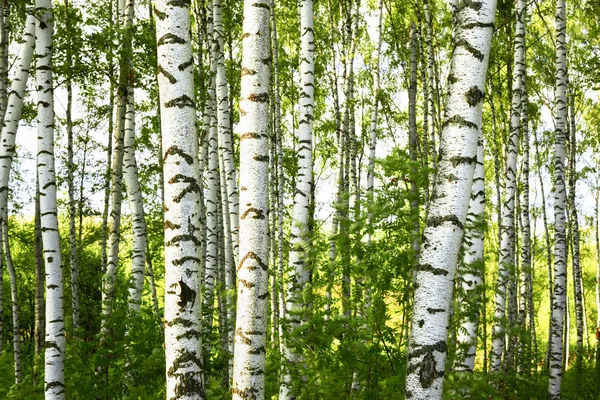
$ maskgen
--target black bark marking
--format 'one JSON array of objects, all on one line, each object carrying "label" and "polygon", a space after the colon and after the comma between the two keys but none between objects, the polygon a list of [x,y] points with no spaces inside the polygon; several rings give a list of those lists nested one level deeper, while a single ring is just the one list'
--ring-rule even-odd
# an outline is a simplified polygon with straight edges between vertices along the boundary
[{"label": "black bark marking", "polygon": [[448,273],[448,271],[444,269],[439,268],[435,268],[430,264],[420,264],[416,266],[417,271],[428,272],[432,273],[434,275],[442,275],[446,276]]},{"label": "black bark marking", "polygon": [[456,215],[452,214],[448,215],[442,216],[430,216],[427,220],[427,226],[436,227],[437,227],[441,225],[446,222],[450,222],[454,225],[458,227],[462,230],[464,230],[464,226],[463,225]]},{"label": "black bark marking", "polygon": [[179,71],[183,71],[193,64],[193,58],[192,56],[189,60],[179,65],[178,68]]},{"label": "black bark marking", "polygon": [[254,160],[260,162],[268,162],[269,160],[269,156],[267,155],[262,155],[264,156],[258,155],[253,157]]},{"label": "black bark marking", "polygon": [[182,95],[163,104],[167,108],[177,107],[181,109],[182,108],[188,107],[195,108],[195,103],[190,97],[186,95]]},{"label": "black bark marking", "polygon": [[250,207],[242,214],[240,218],[243,220],[244,219],[252,212],[256,213],[255,214],[255,215],[251,217],[254,219],[265,219],[265,216],[263,211],[253,207]]},{"label": "black bark marking", "polygon": [[254,75],[256,74],[256,70],[249,69],[245,67],[244,66],[241,70],[241,74],[242,76],[249,75]]},{"label": "black bark marking", "polygon": [[178,155],[184,159],[189,165],[192,165],[194,161],[194,158],[190,155],[186,153],[182,150],[177,147],[179,146],[174,145],[169,148],[165,151],[163,159],[163,163],[165,162],[168,156],[174,155]]},{"label": "black bark marking", "polygon": [[436,362],[431,349],[425,354],[419,372],[419,380],[423,388],[427,388],[431,386],[431,385],[437,377]]},{"label": "black bark marking", "polygon": [[189,185],[184,189],[176,196],[172,199],[175,203],[179,203],[187,194],[195,192],[200,193],[200,188],[196,180],[192,177],[188,177],[181,174],[177,174],[170,179],[168,183],[170,184],[183,182]]},{"label": "black bark marking", "polygon": [[157,46],[159,46],[167,44],[187,44],[186,40],[172,33],[168,33],[164,35],[158,40]]},{"label": "black bark marking", "polygon": [[161,74],[166,77],[171,84],[175,84],[177,81],[177,79],[171,74],[167,71],[160,65],[158,65],[156,73],[157,73],[157,75]]},{"label": "black bark marking", "polygon": [[470,44],[466,39],[462,38],[458,39],[455,43],[455,48],[458,47],[462,47],[470,53],[472,53],[470,54],[481,62],[484,58],[484,54],[479,50]]},{"label": "black bark marking", "polygon": [[255,102],[266,103],[268,100],[268,93],[263,93],[255,94],[253,93],[249,95],[247,99],[250,101]]},{"label": "black bark marking", "polygon": [[455,124],[463,127],[467,127],[475,129],[479,129],[478,128],[477,124],[467,120],[462,117],[462,116],[458,115],[454,115],[446,120],[443,124],[443,128],[450,124]]},{"label": "black bark marking", "polygon": [[255,260],[264,271],[268,271],[268,265],[264,263],[258,255],[252,251],[250,251],[240,260],[237,269],[238,272],[246,261],[246,260],[251,259]]},{"label": "black bark marking", "polygon": [[155,5],[154,7],[154,13],[157,18],[161,20],[164,20],[166,17],[167,19],[168,14],[157,9]]},{"label": "black bark marking", "polygon": [[179,284],[181,290],[180,295],[180,300],[177,304],[182,308],[186,308],[186,305],[191,301],[190,310],[195,305],[196,292],[192,289],[184,282],[180,279]]},{"label": "black bark marking", "polygon": [[175,266],[179,266],[184,264],[184,263],[188,261],[192,261],[200,263],[201,261],[199,258],[191,256],[186,256],[175,260],[173,260],[172,264]]},{"label": "black bark marking", "polygon": [[175,224],[168,220],[164,222],[164,229],[180,229],[181,227],[181,225]]},{"label": "black bark marking", "polygon": [[252,6],[254,7],[263,8],[269,10],[270,10],[270,6],[268,4],[262,3],[253,3]]},{"label": "black bark marking", "polygon": [[467,91],[466,96],[467,102],[471,107],[475,107],[478,104],[484,99],[485,93],[480,90],[477,86],[473,86]]}]

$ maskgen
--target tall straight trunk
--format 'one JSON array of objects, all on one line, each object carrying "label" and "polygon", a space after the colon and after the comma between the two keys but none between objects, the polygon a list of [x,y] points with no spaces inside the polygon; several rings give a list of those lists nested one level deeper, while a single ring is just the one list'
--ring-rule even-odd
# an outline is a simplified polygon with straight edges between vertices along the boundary
[{"label": "tall straight trunk", "polygon": [[[112,47],[110,48],[107,55],[109,86],[109,98],[108,127],[107,133],[108,138],[107,143],[106,169],[104,179],[104,198],[102,218],[101,237],[101,258],[102,272],[106,273],[107,259],[108,224],[110,202],[111,194],[111,185],[112,169],[111,165],[113,154],[113,139],[114,123],[113,119],[114,107],[114,68]],[[109,6],[109,19],[112,26],[113,24],[113,7],[114,1],[108,0]],[[110,43],[114,40],[111,34]],[[160,164],[162,165],[162,160]]]},{"label": "tall straight trunk", "polygon": [[[429,134],[429,87],[427,77],[427,64],[425,58],[425,53],[423,43],[423,25],[419,8],[418,2],[416,2],[416,11],[418,23],[418,40],[419,50],[420,72],[421,81],[423,89],[423,119],[422,138],[423,146],[421,152],[422,162],[422,166],[427,169],[430,165],[429,154],[430,148],[428,136]],[[424,204],[429,204],[430,191],[429,185],[426,185],[424,192]]]},{"label": "tall straight trunk", "polygon": [[411,197],[410,203],[411,213],[411,245],[413,252],[413,256],[416,261],[419,257],[420,245],[419,199],[419,189],[417,183],[417,146],[418,142],[416,118],[417,71],[416,49],[417,45],[416,40],[416,28],[413,23],[411,26],[410,55],[410,76],[409,99],[409,155],[411,162],[411,183],[410,187]]},{"label": "tall straight trunk", "polygon": [[68,197],[69,223],[69,244],[71,285],[72,319],[73,330],[77,331],[79,324],[79,297],[78,293],[79,281],[79,271],[75,223],[75,217],[76,211],[75,207],[74,186],[73,137],[73,123],[72,119],[73,97],[72,80],[71,75],[72,66],[71,33],[69,12],[70,8],[69,1],[65,0],[64,4],[67,15],[65,19],[65,28],[67,33],[66,44],[66,61],[67,73],[66,82],[67,98],[66,115],[67,147],[67,175]]},{"label": "tall straight trunk", "polygon": [[569,155],[568,159],[569,165],[569,175],[568,186],[569,192],[568,201],[570,213],[570,223],[572,246],[573,289],[573,296],[575,311],[577,334],[576,360],[578,368],[582,366],[584,333],[584,301],[582,283],[582,271],[580,261],[580,240],[578,219],[578,215],[576,205],[576,193],[577,167],[576,163],[577,157],[576,127],[573,91],[571,90],[567,99],[568,105],[569,127],[567,140],[569,144]]},{"label": "tall straight trunk", "polygon": [[34,374],[34,380],[37,384],[37,379],[39,371],[39,364],[38,359],[44,348],[45,340],[45,315],[44,284],[45,274],[43,253],[40,207],[40,201],[38,179],[36,175],[36,192],[35,205],[34,228],[34,238],[35,276],[35,307],[34,344],[35,353]]},{"label": "tall straight trunk", "polygon": [[227,240],[232,243],[232,254],[234,262],[237,266],[238,259],[239,221],[239,200],[235,167],[234,164],[234,153],[232,136],[231,131],[230,108],[224,58],[224,47],[222,13],[221,0],[213,0],[213,20],[214,56],[216,60],[217,67],[216,74],[216,90],[217,112],[219,139],[219,153],[222,158],[226,177],[227,197],[222,200],[228,202],[229,216],[230,221],[229,225],[230,229]]},{"label": "tall straight trunk", "polygon": [[294,202],[291,226],[286,315],[285,316],[289,323],[289,331],[284,334],[283,342],[284,370],[279,393],[279,399],[292,399],[297,397],[297,391],[292,386],[291,371],[296,368],[301,356],[294,351],[294,332],[300,325],[305,317],[301,314],[307,309],[307,302],[305,296],[309,279],[309,251],[310,233],[308,229],[309,217],[309,203],[311,198],[313,170],[313,162],[312,153],[313,149],[314,81],[315,62],[314,51],[314,25],[313,0],[301,0],[300,5],[300,70],[298,138],[298,169],[294,194]]},{"label": "tall straight trunk", "polygon": [[11,255],[10,248],[8,230],[8,211],[5,211],[4,222],[1,228],[2,240],[2,250],[4,255],[4,259],[9,275],[11,290],[12,316],[13,328],[13,333],[12,337],[13,343],[13,355],[14,363],[15,383],[18,384],[22,382],[21,357],[21,346],[20,323],[20,309],[18,301],[18,297],[17,278]]},{"label": "tall straight trunk", "polygon": [[554,232],[555,236],[554,251],[554,286],[551,316],[551,331],[552,339],[550,360],[549,398],[552,400],[560,398],[561,379],[563,372],[562,364],[563,352],[562,340],[563,332],[563,321],[565,310],[566,276],[566,259],[567,261],[565,234],[565,210],[566,200],[564,164],[565,160],[565,137],[567,104],[566,100],[567,78],[566,51],[566,23],[565,0],[557,0],[556,7],[556,73],[555,102],[556,112],[555,135],[554,174]]},{"label": "tall straight trunk", "polygon": [[473,182],[463,241],[463,259],[459,270],[461,287],[460,292],[461,320],[457,336],[457,351],[455,363],[455,370],[473,372],[474,368],[477,345],[479,316],[483,307],[482,304],[484,264],[485,192],[484,171],[484,159],[483,138],[480,132],[477,153],[477,163],[474,171]]},{"label": "tall straight trunk", "polygon": [[[516,296],[516,269],[515,246],[515,209],[517,158],[520,136],[520,119],[522,103],[521,95],[523,75],[525,71],[524,64],[525,0],[518,0],[516,7],[516,31],[514,41],[514,63],[512,79],[512,97],[510,115],[510,135],[508,140],[504,200],[502,207],[502,219],[500,229],[501,238],[500,245],[500,256],[496,292],[493,335],[491,357],[491,372],[498,371],[501,365],[504,348],[506,323],[505,321],[507,288],[509,292],[508,325],[514,324],[514,296]],[[504,368],[512,369],[513,365],[512,357],[514,341],[513,334],[514,328],[509,325],[510,343]]]},{"label": "tall straight trunk", "polygon": [[431,170],[429,185],[433,186],[435,178],[435,170],[437,166],[437,155],[435,123],[436,110],[435,93],[435,69],[433,43],[433,35],[432,18],[429,5],[429,0],[423,0],[423,6],[425,18],[425,28],[426,30],[425,39],[427,50],[427,67],[426,71],[427,83],[427,109],[428,115],[427,117],[429,122],[427,135],[429,148],[427,149],[429,161],[429,166]]},{"label": "tall straight trunk", "polygon": [[[520,203],[522,232],[521,237],[522,242],[521,251],[521,279],[519,313],[519,317],[518,326],[525,332],[526,315],[533,306],[532,301],[532,293],[529,289],[532,279],[533,270],[532,267],[531,246],[530,209],[529,189],[530,159],[530,152],[528,115],[527,111],[528,99],[526,85],[526,71],[523,76],[522,88],[521,122],[523,138],[522,175],[521,173],[522,190]],[[522,334],[519,347],[519,356],[517,360],[519,371],[525,367],[527,374],[530,366],[531,354],[524,354],[527,346],[530,350],[535,330],[534,314],[530,311],[530,322],[529,337]]]},{"label": "tall straight trunk", "polygon": [[[217,219],[220,184],[218,142],[218,108],[216,93],[216,80],[217,68],[215,43],[213,39],[213,45],[211,49],[210,66],[210,86],[208,90],[209,116],[210,120],[207,143],[208,149],[208,158],[207,163],[208,167],[206,209],[207,240],[206,245],[206,259],[204,275],[203,324],[203,331],[207,334],[211,331],[214,308],[214,291],[216,275],[218,270],[218,228]],[[208,339],[205,343],[205,351],[210,352],[210,345]],[[209,38],[212,31],[212,24],[209,22]]]},{"label": "tall straight trunk", "polygon": [[149,242],[147,240],[146,243],[147,247],[146,252],[147,255],[146,260],[146,272],[145,276],[149,279],[149,284],[151,293],[153,310],[156,317],[160,317],[159,314],[159,304],[156,287],[154,275],[154,271],[152,259],[150,252],[149,246]]},{"label": "tall straight trunk", "polygon": [[65,336],[63,302],[63,268],[58,227],[54,154],[54,119],[52,61],[53,23],[52,2],[48,0],[36,0],[36,11],[37,15],[35,56],[36,60],[36,72],[38,139],[37,170],[39,182],[41,220],[46,279],[46,320],[45,361],[45,399],[63,399],[65,395],[64,364],[65,354]]},{"label": "tall straight trunk", "polygon": [[[124,177],[132,220],[133,240],[131,273],[129,285],[128,306],[129,311],[134,314],[138,313],[141,305],[145,274],[147,252],[147,231],[141,191],[138,175],[138,170],[135,152],[136,145],[135,134],[135,103],[133,86],[129,86],[126,110],[124,149]],[[129,4],[132,10],[134,5],[130,0]]]},{"label": "tall straight trunk", "polygon": [[10,22],[8,17],[10,10],[8,1],[3,1],[0,5],[0,117],[3,121],[7,108],[9,95],[8,90],[9,85],[8,78],[9,67],[8,63],[9,43],[9,28]]},{"label": "tall straight trunk", "polygon": [[596,256],[595,300],[596,308],[596,352],[595,350],[596,358],[596,370],[598,375],[600,375],[600,233],[599,212],[600,186],[598,180],[596,182],[596,187],[594,191],[594,198],[595,202],[594,211],[594,232]]},{"label": "tall straight trunk", "polygon": [[117,103],[113,136],[113,154],[111,170],[111,185],[109,221],[109,239],[105,272],[103,277],[102,292],[102,330],[106,335],[110,329],[110,323],[114,301],[118,262],[121,224],[124,145],[127,105],[129,96],[129,92],[132,88],[130,81],[132,74],[131,64],[133,32],[134,0],[119,0],[124,3],[119,8],[120,23],[124,31],[119,58],[119,79],[117,93]]},{"label": "tall straight trunk", "polygon": [[[446,117],[443,126],[441,149],[435,185],[436,196],[432,198],[423,238],[424,243],[416,270],[416,285],[408,351],[406,397],[413,399],[442,398],[443,374],[447,350],[448,323],[453,289],[453,282],[467,214],[477,156],[477,144],[482,122],[482,106],[496,6],[496,2],[492,0],[479,3],[477,9],[466,4],[455,10],[454,41],[455,49],[453,54],[449,77],[449,89],[446,104]],[[462,71],[471,71],[467,75]]]},{"label": "tall straight trunk", "polygon": [[270,55],[270,34],[269,30],[270,2],[265,0],[245,0],[243,9],[242,48],[242,69],[240,103],[240,178],[240,208],[239,247],[240,260],[238,265],[237,306],[234,363],[232,394],[234,400],[253,399],[264,399],[265,385],[266,321],[268,302],[268,165],[269,85],[271,64]]},{"label": "tall straight trunk", "polygon": [[202,336],[200,320],[200,257],[199,222],[200,214],[199,179],[197,162],[198,146],[195,108],[189,2],[174,2],[166,0],[158,0],[155,5],[159,83],[163,156],[165,197],[164,229],[165,255],[165,348],[167,379],[166,399],[204,399],[202,362]]},{"label": "tall straight trunk", "polygon": [[[542,157],[539,148],[539,141],[537,135],[537,131],[533,129],[534,136],[534,140],[536,151],[536,159],[538,179],[540,183],[540,187],[542,206],[542,214],[544,226],[544,232],[547,261],[548,275],[549,304],[553,305],[553,281],[554,283],[552,267],[552,249],[550,239],[549,225],[547,215],[547,211],[544,186],[544,180],[541,173],[542,163]],[[552,333],[551,324],[552,326],[552,320],[551,315],[548,321],[549,324],[546,357],[545,355],[544,365],[548,367],[552,345],[551,341]]]}]

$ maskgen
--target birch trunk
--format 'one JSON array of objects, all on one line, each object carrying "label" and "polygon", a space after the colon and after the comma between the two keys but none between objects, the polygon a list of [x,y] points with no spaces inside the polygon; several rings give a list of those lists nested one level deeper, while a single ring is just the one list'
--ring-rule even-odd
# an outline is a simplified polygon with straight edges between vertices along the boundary
[{"label": "birch trunk", "polygon": [[565,153],[566,103],[567,72],[566,59],[566,27],[565,0],[557,0],[556,7],[556,77],[555,100],[556,114],[555,139],[554,170],[554,230],[555,234],[554,253],[554,286],[551,316],[551,347],[549,379],[549,400],[560,399],[560,390],[563,371],[562,365],[563,353],[562,339],[563,333],[563,321],[565,310],[566,276],[565,208],[566,200],[564,167]]},{"label": "birch trunk", "polygon": [[12,339],[13,343],[13,356],[14,362],[15,384],[19,384],[22,380],[21,359],[21,346],[20,323],[20,310],[18,300],[17,278],[11,255],[10,248],[8,230],[8,213],[6,210],[4,217],[4,223],[1,228],[2,238],[2,250],[4,254],[4,259],[9,275],[11,290],[12,313],[13,331]]},{"label": "birch trunk", "polygon": [[43,352],[45,341],[45,314],[44,285],[45,273],[43,253],[40,207],[40,201],[38,180],[36,175],[35,221],[34,219],[35,273],[35,316],[34,339],[35,353],[34,376],[34,382],[37,382],[39,370],[39,355]]},{"label": "birch trunk", "polygon": [[2,142],[0,148],[0,227],[8,222],[4,220],[7,210],[10,176],[12,161],[16,149],[15,144],[18,125],[21,118],[22,106],[34,51],[35,41],[36,18],[32,11],[29,9],[25,24],[19,56],[16,61],[15,75],[12,80],[7,107],[3,121],[1,134]]},{"label": "birch trunk", "polygon": [[431,14],[429,6],[429,0],[423,0],[423,6],[425,17],[426,32],[425,39],[427,50],[427,66],[426,70],[427,84],[427,118],[429,122],[428,126],[429,130],[426,134],[429,146],[428,150],[429,166],[431,170],[429,178],[429,185],[433,187],[435,179],[435,170],[437,166],[437,154],[438,150],[436,146],[435,118],[436,114],[435,107],[435,76],[434,61],[433,38],[433,31]]},{"label": "birch trunk", "polygon": [[[516,30],[514,42],[514,63],[512,81],[512,96],[510,116],[510,133],[507,151],[507,155],[504,200],[501,213],[502,217],[500,229],[501,238],[500,245],[500,256],[496,291],[493,334],[491,355],[491,372],[499,371],[504,350],[506,322],[505,317],[506,312],[507,288],[511,292],[509,297],[516,296],[515,222],[515,207],[517,158],[520,136],[521,94],[524,69],[524,36],[525,0],[518,0],[516,7]],[[512,369],[512,352],[514,340],[512,338],[513,327],[509,326],[509,330],[511,337],[511,345],[506,357],[505,368]],[[508,321],[510,325],[514,322],[514,308],[510,306],[517,303],[509,300]]]},{"label": "birch trunk", "polygon": [[[131,274],[129,285],[128,307],[130,312],[134,314],[138,313],[141,305],[145,274],[147,242],[147,237],[146,224],[141,192],[138,175],[138,170],[135,152],[136,147],[135,132],[135,108],[134,91],[133,86],[129,86],[126,110],[124,149],[124,177],[132,220],[133,240]],[[133,3],[131,0],[128,4],[131,10],[133,10]]]},{"label": "birch trunk", "polygon": [[64,5],[66,10],[67,16],[65,20],[65,29],[67,33],[66,56],[66,66],[68,70],[66,80],[67,100],[66,113],[67,149],[67,174],[68,196],[69,224],[69,236],[71,287],[72,315],[73,330],[76,332],[79,326],[79,300],[78,291],[79,271],[75,223],[75,205],[74,188],[73,139],[73,123],[72,119],[73,97],[72,80],[70,75],[72,68],[71,35],[69,12],[70,6],[68,0],[65,0]]},{"label": "birch trunk", "polygon": [[473,372],[474,368],[477,345],[478,324],[482,306],[482,300],[484,265],[485,190],[484,173],[484,159],[483,138],[480,132],[477,151],[477,163],[475,167],[471,195],[465,228],[463,243],[464,256],[462,261],[460,274],[461,296],[459,303],[461,307],[460,315],[462,320],[457,335],[457,353],[455,363],[455,370]]},{"label": "birch trunk", "polygon": [[239,199],[237,185],[236,173],[234,163],[234,151],[231,131],[230,110],[230,104],[229,100],[224,59],[224,48],[222,14],[221,0],[213,0],[213,21],[214,55],[217,64],[216,77],[216,92],[218,127],[219,137],[219,153],[222,158],[226,176],[227,198],[222,199],[228,202],[230,231],[229,231],[226,239],[232,243],[232,254],[234,262],[237,266],[238,258],[239,222],[238,218],[239,210]]},{"label": "birch trunk", "polygon": [[568,99],[569,115],[569,127],[568,132],[569,136],[565,139],[569,141],[569,179],[568,183],[569,189],[569,196],[568,200],[570,212],[570,221],[572,245],[573,290],[573,298],[574,302],[577,332],[577,337],[576,360],[577,366],[581,367],[583,359],[584,323],[584,316],[582,278],[582,271],[580,261],[580,247],[579,243],[580,239],[579,230],[578,215],[576,205],[576,191],[577,169],[576,161],[577,155],[576,128],[575,120],[574,99],[571,91]]},{"label": "birch trunk", "polygon": [[165,197],[164,231],[165,251],[165,345],[167,380],[166,399],[204,399],[202,376],[202,341],[200,321],[200,308],[196,302],[200,302],[200,246],[198,221],[200,217],[199,181],[197,160],[198,148],[194,95],[192,52],[190,37],[190,15],[189,2],[174,2],[166,0],[158,0],[155,5],[159,83],[163,156]]},{"label": "birch trunk", "polygon": [[45,399],[65,399],[64,363],[65,355],[65,337],[63,303],[63,270],[58,227],[54,154],[54,119],[52,61],[53,23],[52,2],[48,0],[36,0],[36,12],[37,16],[35,53],[36,63],[38,142],[37,167],[40,195],[40,208],[46,279],[46,329],[45,352]]},{"label": "birch trunk", "polygon": [[109,332],[115,293],[116,275],[118,264],[121,224],[122,193],[123,175],[124,144],[127,107],[129,92],[132,87],[129,83],[132,73],[131,65],[133,30],[134,0],[120,0],[119,16],[124,32],[119,58],[119,78],[117,94],[117,105],[114,128],[113,139],[114,144],[111,171],[111,188],[109,220],[109,245],[107,255],[106,269],[103,277],[102,294],[102,330],[104,335]]},{"label": "birch trunk", "polygon": [[240,106],[240,202],[242,206],[240,210],[239,247],[240,260],[238,265],[237,306],[234,363],[232,392],[234,400],[257,399],[264,399],[266,336],[266,328],[268,301],[268,162],[269,82],[271,65],[269,24],[270,12],[269,2],[264,0],[244,0],[242,44],[242,68]]},{"label": "birch trunk", "polygon": [[431,199],[429,214],[423,236],[423,245],[416,271],[416,284],[413,313],[411,323],[412,330],[409,343],[406,390],[406,397],[412,399],[442,398],[443,374],[447,349],[448,324],[454,277],[468,209],[474,170],[477,158],[477,143],[482,121],[482,105],[496,5],[495,0],[477,3],[477,7],[466,3],[455,10],[454,41],[455,48],[450,69],[448,98],[446,104],[446,116],[443,126],[441,152],[435,184],[435,192]]},{"label": "birch trunk", "polygon": [[298,136],[298,148],[297,153],[298,165],[290,239],[287,298],[287,304],[285,317],[289,322],[289,332],[284,336],[283,345],[285,361],[284,366],[284,374],[280,387],[279,399],[293,399],[298,395],[292,386],[291,373],[300,360],[300,355],[294,352],[293,336],[295,331],[300,325],[303,318],[302,313],[306,308],[306,301],[303,294],[309,282],[309,233],[308,229],[309,217],[309,205],[312,188],[312,154],[314,98],[314,25],[313,0],[301,0],[300,5],[300,81]]}]

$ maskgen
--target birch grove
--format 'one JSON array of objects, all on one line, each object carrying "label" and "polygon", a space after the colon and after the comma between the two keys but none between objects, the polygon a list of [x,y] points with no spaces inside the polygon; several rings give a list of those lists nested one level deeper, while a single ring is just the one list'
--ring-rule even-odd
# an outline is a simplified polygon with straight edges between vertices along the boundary
[{"label": "birch grove", "polygon": [[600,196],[600,101],[597,97],[600,32],[597,11],[593,3],[510,3],[482,2],[326,0],[232,2],[217,0],[135,2],[131,0],[61,1],[36,0],[33,9],[19,2],[0,2],[0,357],[0,398],[335,399],[600,398],[600,327],[600,236],[598,227]]}]

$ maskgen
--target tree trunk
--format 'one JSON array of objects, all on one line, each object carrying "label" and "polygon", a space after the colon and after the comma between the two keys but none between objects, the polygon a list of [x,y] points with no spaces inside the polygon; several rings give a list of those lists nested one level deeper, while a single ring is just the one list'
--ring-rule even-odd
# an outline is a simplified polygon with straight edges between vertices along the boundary
[{"label": "tree trunk", "polygon": [[500,255],[495,304],[493,335],[491,357],[491,372],[498,371],[501,365],[504,348],[506,325],[505,321],[507,288],[509,292],[508,318],[510,337],[510,344],[506,356],[505,367],[508,371],[514,367],[512,358],[514,341],[514,310],[516,291],[515,225],[515,203],[516,189],[517,157],[519,145],[520,119],[522,105],[521,94],[524,69],[524,45],[525,0],[519,0],[517,4],[516,19],[516,32],[514,42],[514,64],[512,80],[512,96],[510,116],[510,134],[507,151],[507,158],[505,174],[505,194],[502,206],[502,220],[500,228],[501,239],[500,246]]},{"label": "tree trunk", "polygon": [[314,91],[314,27],[313,0],[301,0],[300,5],[300,70],[298,140],[298,168],[294,198],[294,203],[291,227],[288,276],[287,303],[285,318],[289,321],[289,331],[283,337],[284,374],[280,387],[279,399],[293,399],[298,395],[292,386],[291,377],[291,370],[296,369],[302,355],[294,353],[294,332],[300,325],[305,317],[303,313],[306,309],[307,304],[305,296],[305,292],[309,283],[309,234],[308,228],[309,216],[309,202],[311,197],[312,183],[312,171]]},{"label": "tree trunk", "polygon": [[202,379],[202,341],[200,319],[200,308],[196,302],[200,302],[200,246],[198,221],[200,217],[199,181],[197,160],[198,142],[195,111],[189,3],[158,0],[155,5],[160,99],[162,140],[164,168],[165,206],[164,222],[165,230],[165,348],[167,379],[166,399],[204,399],[204,391]]},{"label": "tree trunk", "polygon": [[102,330],[104,335],[109,334],[115,293],[120,241],[123,173],[124,145],[127,105],[129,96],[128,92],[133,87],[129,84],[132,77],[131,65],[133,30],[134,0],[120,0],[121,4],[119,10],[120,22],[124,31],[119,58],[119,78],[117,94],[117,108],[114,127],[113,141],[114,145],[111,172],[111,188],[109,220],[109,243],[105,273],[103,277],[102,294]]},{"label": "tree trunk", "polygon": [[39,368],[39,357],[44,349],[45,341],[45,314],[44,285],[45,273],[43,253],[40,207],[39,185],[37,175],[36,176],[36,189],[34,226],[35,282],[35,316],[34,339],[35,356],[34,371],[34,382],[37,383]]},{"label": "tree trunk", "polygon": [[51,0],[36,0],[36,13],[38,18],[36,25],[36,44],[35,48],[36,68],[38,139],[37,171],[39,180],[41,220],[46,279],[46,328],[45,351],[45,399],[65,399],[64,363],[66,347],[63,305],[63,269],[58,226],[56,195],[56,186],[54,162],[54,119],[52,65],[53,20]]},{"label": "tree trunk", "polygon": [[9,274],[11,290],[12,311],[13,331],[13,353],[14,361],[15,383],[18,384],[22,382],[21,359],[21,346],[20,323],[20,310],[18,300],[17,278],[11,255],[10,248],[8,230],[8,211],[5,211],[3,226],[1,227],[2,239],[2,249],[6,266]]},{"label": "tree trunk", "polygon": [[73,141],[73,123],[72,119],[73,97],[72,81],[71,76],[72,65],[70,17],[69,12],[70,8],[69,1],[65,0],[64,4],[67,15],[65,19],[65,29],[67,33],[66,44],[66,59],[67,75],[66,80],[67,100],[66,113],[67,149],[67,174],[68,196],[69,224],[69,246],[71,282],[72,318],[73,331],[76,332],[79,326],[79,297],[78,293],[79,281],[79,271],[75,223],[75,209],[74,186]]},{"label": "tree trunk", "polygon": [[219,153],[223,160],[227,182],[227,197],[222,200],[228,202],[229,215],[230,221],[229,225],[230,229],[227,240],[232,243],[232,253],[234,264],[238,263],[239,209],[239,199],[237,185],[236,173],[234,163],[234,154],[231,130],[230,113],[230,107],[226,77],[224,58],[223,29],[221,0],[213,0],[213,23],[214,55],[217,67],[216,74],[216,90],[217,112],[219,139]]},{"label": "tree trunk", "polygon": [[482,296],[484,288],[482,285],[485,265],[484,266],[485,195],[483,139],[481,132],[478,141],[477,159],[473,179],[473,183],[463,242],[463,249],[464,253],[462,262],[459,266],[460,281],[461,289],[459,303],[461,307],[460,313],[461,321],[457,336],[457,353],[455,363],[455,370],[473,372],[474,368],[477,345],[477,337],[479,318],[482,307]]},{"label": "tree trunk", "polygon": [[495,0],[478,3],[477,11],[466,4],[455,11],[455,45],[449,77],[450,84],[446,104],[446,118],[443,124],[442,149],[435,185],[436,196],[432,196],[426,227],[423,236],[423,246],[417,266],[413,313],[411,323],[412,330],[409,343],[406,390],[406,396],[415,399],[441,398],[447,346],[448,324],[454,278],[470,196],[477,152],[477,140],[482,121],[482,105],[496,5]]},{"label": "tree trunk", "polygon": [[268,132],[270,60],[269,2],[264,0],[245,0],[243,16],[241,93],[240,98],[240,125],[244,130],[240,135],[240,202],[242,206],[240,210],[239,247],[240,260],[238,265],[237,306],[234,363],[232,394],[234,400],[255,399],[264,399],[266,328],[268,301]]},{"label": "tree trunk", "polygon": [[128,308],[132,314],[137,314],[140,309],[144,283],[147,252],[147,234],[145,216],[140,185],[138,177],[138,170],[135,151],[136,147],[135,128],[135,106],[133,81],[128,88],[128,96],[126,110],[126,117],[124,131],[125,136],[124,141],[124,176],[132,221],[133,239],[131,275],[129,285]]},{"label": "tree trunk", "polygon": [[566,27],[565,0],[557,0],[556,11],[556,84],[555,93],[556,113],[554,171],[554,230],[555,234],[554,253],[554,286],[551,319],[551,334],[552,334],[549,378],[549,398],[552,400],[560,398],[561,379],[563,372],[562,364],[563,352],[562,342],[563,330],[563,321],[565,310],[566,274],[565,211],[566,202],[564,161],[565,157],[566,97],[567,76],[566,72]]}]

